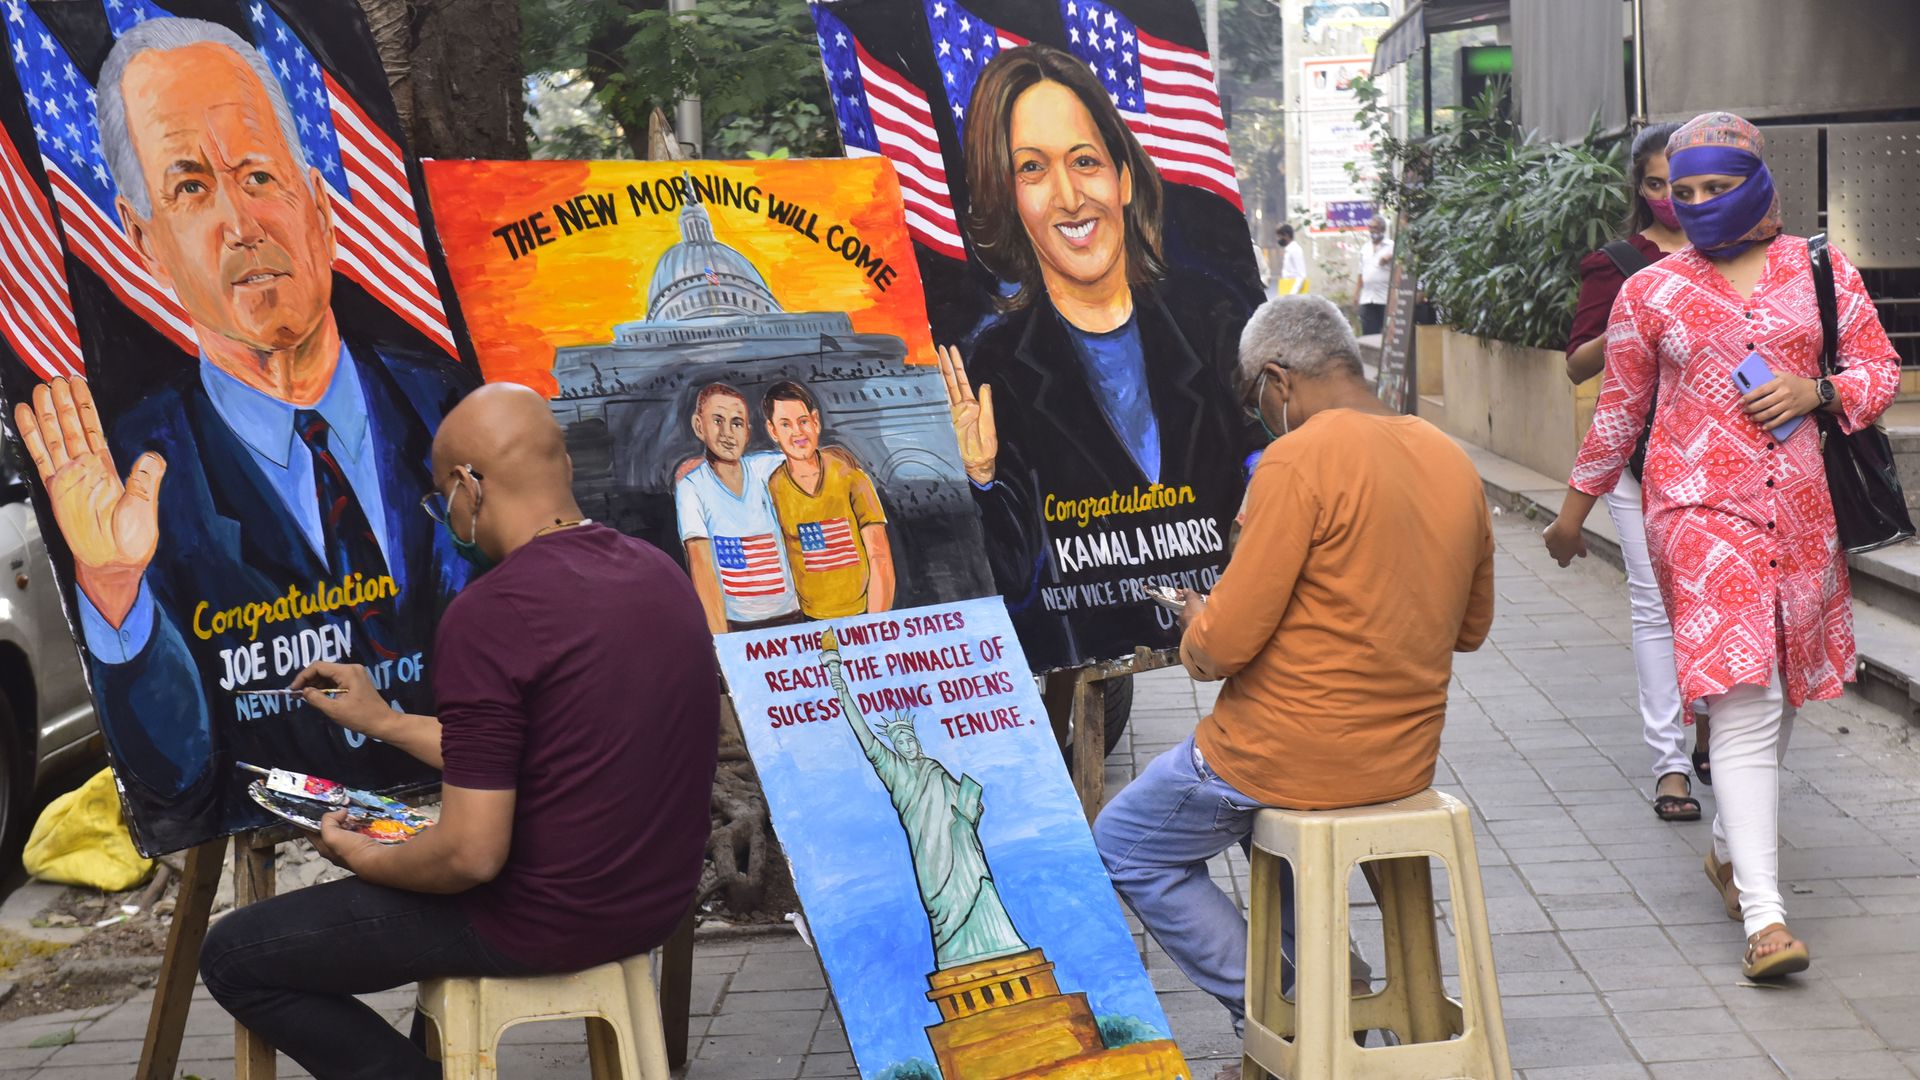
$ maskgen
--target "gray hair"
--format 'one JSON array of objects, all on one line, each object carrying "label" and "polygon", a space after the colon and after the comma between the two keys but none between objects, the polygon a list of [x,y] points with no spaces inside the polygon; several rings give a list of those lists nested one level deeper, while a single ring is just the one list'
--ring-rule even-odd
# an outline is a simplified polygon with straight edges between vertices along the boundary
[{"label": "gray hair", "polygon": [[1364,377],[1358,346],[1349,322],[1332,301],[1317,295],[1296,295],[1272,299],[1261,306],[1247,321],[1240,336],[1238,376],[1242,388],[1255,379],[1266,364],[1276,363],[1309,379],[1338,374]]},{"label": "gray hair", "polygon": [[151,216],[152,206],[143,171],[132,142],[121,85],[128,65],[140,54],[150,51],[169,51],[201,44],[212,44],[227,48],[239,56],[258,78],[268,98],[284,141],[295,157],[303,182],[311,186],[308,163],[294,116],[286,100],[284,89],[265,56],[229,28],[213,22],[177,17],[146,19],[119,37],[101,70],[97,92],[98,123],[103,152],[117,189],[142,219]]}]

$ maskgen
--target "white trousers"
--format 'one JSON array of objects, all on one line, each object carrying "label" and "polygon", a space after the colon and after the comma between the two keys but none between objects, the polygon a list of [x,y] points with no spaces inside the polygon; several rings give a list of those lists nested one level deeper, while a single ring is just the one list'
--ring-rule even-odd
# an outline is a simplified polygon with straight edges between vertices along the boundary
[{"label": "white trousers", "polygon": [[1606,496],[1606,504],[1618,535],[1626,571],[1632,623],[1631,634],[1644,736],[1654,755],[1653,773],[1656,778],[1675,772],[1691,776],[1690,760],[1687,752],[1683,708],[1675,662],[1672,629],[1651,561],[1646,534],[1642,487],[1630,472],[1623,471],[1615,489]]},{"label": "white trousers", "polygon": [[1739,888],[1744,929],[1749,936],[1774,923],[1786,921],[1778,880],[1778,823],[1780,767],[1789,743],[1796,710],[1787,704],[1777,669],[1768,687],[1746,684],[1707,698],[1711,721],[1710,744],[1717,811],[1712,828],[1715,857],[1732,866],[1734,884]]}]

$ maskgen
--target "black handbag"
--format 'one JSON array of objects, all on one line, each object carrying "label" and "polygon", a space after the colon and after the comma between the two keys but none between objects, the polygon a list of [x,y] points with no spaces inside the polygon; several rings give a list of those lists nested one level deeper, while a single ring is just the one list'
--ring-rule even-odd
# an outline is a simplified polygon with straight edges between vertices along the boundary
[{"label": "black handbag", "polygon": [[[1627,240],[1615,240],[1603,245],[1601,251],[1607,256],[1624,279],[1653,264]],[[1637,482],[1643,480],[1644,465],[1649,444],[1652,425],[1658,402],[1658,380],[1656,375],[1654,393],[1650,395],[1646,418],[1628,464],[1629,471]]]},{"label": "black handbag", "polygon": [[[1890,440],[1877,423],[1850,434],[1842,431],[1838,418],[1822,408],[1815,414],[1822,435],[1822,452],[1840,546],[1847,552],[1858,555],[1910,539],[1916,534],[1896,470]],[[1826,234],[1817,234],[1807,241],[1822,330],[1821,373],[1828,379],[1841,370],[1837,364],[1837,302]]]}]

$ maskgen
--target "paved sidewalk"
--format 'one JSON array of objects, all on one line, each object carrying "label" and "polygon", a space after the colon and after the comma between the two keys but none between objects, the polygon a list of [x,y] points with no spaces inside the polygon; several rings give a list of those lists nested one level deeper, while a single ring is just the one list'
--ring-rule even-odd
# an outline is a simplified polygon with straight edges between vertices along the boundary
[{"label": "paved sidewalk", "polygon": [[[1619,573],[1593,560],[1563,571],[1547,560],[1531,525],[1511,514],[1497,519],[1499,615],[1488,647],[1460,659],[1437,784],[1473,803],[1511,1049],[1521,1080],[1619,1080],[1710,1076],[1714,1079],[1866,1080],[1920,1077],[1920,757],[1901,718],[1853,698],[1808,707],[1796,730],[1782,805],[1783,868],[1792,925],[1814,950],[1815,969],[1777,989],[1744,987],[1738,969],[1741,928],[1725,918],[1699,867],[1709,825],[1659,823],[1648,805],[1650,755],[1639,739],[1624,590]],[[855,1075],[842,1031],[814,956],[793,934],[697,945],[691,1080],[774,1080]],[[0,1080],[126,1077],[146,1022],[147,994],[121,1006],[0,1026]],[[1111,789],[1190,731],[1212,694],[1172,671],[1139,679],[1131,736],[1107,763]],[[1222,1008],[1196,992],[1149,941],[1146,963],[1198,1080],[1206,1080],[1239,1053]],[[509,1078],[586,1076],[578,1025],[528,1025],[510,1032],[501,1074]],[[203,998],[191,1014],[182,1072],[210,1079],[231,1077],[231,1023]],[[1245,866],[1237,851],[1215,865],[1216,879],[1243,895]],[[400,1023],[411,1001],[403,990],[369,999]],[[1358,910],[1362,950],[1378,958],[1378,937]],[[36,1039],[69,1032],[72,1045],[30,1047]],[[1711,789],[1699,791],[1711,815]]]}]

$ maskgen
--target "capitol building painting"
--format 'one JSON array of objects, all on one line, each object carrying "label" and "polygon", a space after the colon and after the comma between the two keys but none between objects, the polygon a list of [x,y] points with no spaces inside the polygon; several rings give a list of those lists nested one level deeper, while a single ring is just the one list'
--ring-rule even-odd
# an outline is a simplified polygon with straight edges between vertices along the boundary
[{"label": "capitol building painting", "polygon": [[663,251],[650,276],[645,317],[613,326],[611,342],[559,347],[553,370],[559,388],[550,405],[565,431],[575,468],[576,496],[587,515],[649,541],[684,561],[672,498],[676,470],[704,452],[688,424],[699,390],[720,381],[742,392],[751,404],[752,450],[772,450],[759,404],[764,389],[784,379],[806,384],[821,404],[822,445],[846,447],[872,478],[887,514],[898,574],[896,609],[992,593],[978,520],[952,434],[944,385],[935,366],[907,364],[905,341],[893,335],[857,333],[845,312],[787,312],[757,268],[740,252],[716,239],[707,206],[690,198],[679,213],[681,240]]}]

